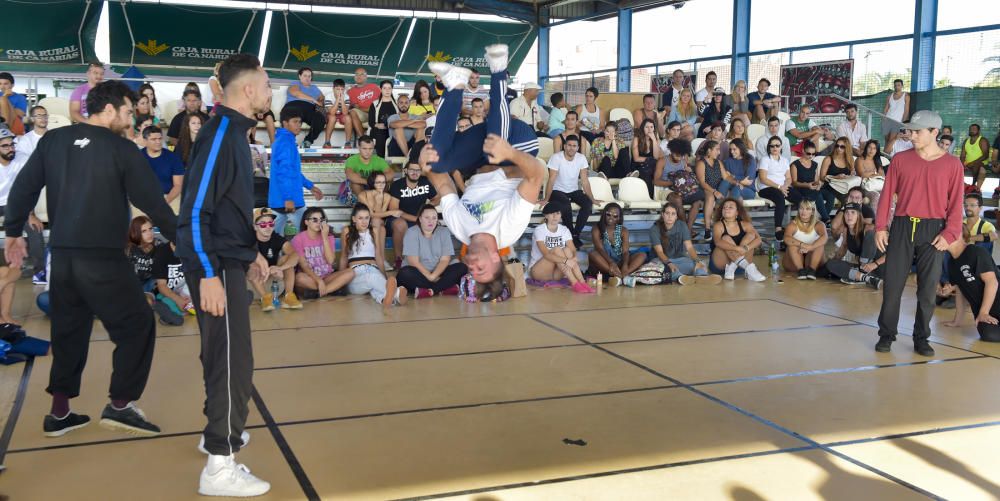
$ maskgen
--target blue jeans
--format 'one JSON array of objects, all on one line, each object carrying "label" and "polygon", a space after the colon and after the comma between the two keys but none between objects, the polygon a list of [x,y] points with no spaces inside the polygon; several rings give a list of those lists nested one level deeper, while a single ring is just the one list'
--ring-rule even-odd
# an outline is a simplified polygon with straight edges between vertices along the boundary
[{"label": "blue jeans", "polygon": [[290,222],[294,228],[296,234],[300,229],[301,219],[307,207],[303,206],[295,209],[294,213],[288,214],[284,213],[284,208],[272,208],[272,211],[276,214],[275,225],[275,233],[282,236],[286,235],[284,229],[287,222]]},{"label": "blue jeans", "polygon": [[695,269],[695,262],[690,257],[684,256],[685,257],[671,258],[669,261],[679,269],[675,272],[671,272],[671,280],[676,282],[680,276],[684,275],[707,276],[708,272],[707,268]]},{"label": "blue jeans", "polygon": [[[430,141],[439,156],[439,161],[432,165],[433,172],[445,173],[458,170],[468,177],[488,162],[482,150],[483,144],[488,134],[497,134],[505,139],[518,150],[534,155],[538,152],[538,139],[532,127],[521,120],[510,118],[508,101],[504,97],[507,90],[507,71],[491,74],[490,103],[486,121],[472,126],[461,132],[457,132],[457,123],[462,107],[463,89],[446,90],[441,98],[433,134]],[[513,165],[505,162],[504,165]]]},{"label": "blue jeans", "polygon": [[722,180],[717,190],[722,193],[723,197],[730,197],[741,200],[746,199],[752,199],[756,198],[756,191],[753,185],[742,187],[724,180]]}]

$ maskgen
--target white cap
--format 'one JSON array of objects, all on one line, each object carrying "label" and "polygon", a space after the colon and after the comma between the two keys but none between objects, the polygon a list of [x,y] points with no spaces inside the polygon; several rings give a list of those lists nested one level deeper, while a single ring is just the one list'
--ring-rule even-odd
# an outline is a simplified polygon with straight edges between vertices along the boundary
[{"label": "white cap", "polygon": [[537,83],[533,82],[528,82],[524,84],[523,85],[523,90],[535,89],[536,90],[541,90],[541,88]]}]

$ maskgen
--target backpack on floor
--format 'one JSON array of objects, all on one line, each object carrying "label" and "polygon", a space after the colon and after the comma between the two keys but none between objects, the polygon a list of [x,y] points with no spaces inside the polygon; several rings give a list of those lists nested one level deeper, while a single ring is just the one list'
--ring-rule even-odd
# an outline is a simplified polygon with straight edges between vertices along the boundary
[{"label": "backpack on floor", "polygon": [[665,265],[659,261],[652,261],[642,266],[632,274],[638,283],[649,285],[655,285],[669,282],[669,276],[665,271]]}]

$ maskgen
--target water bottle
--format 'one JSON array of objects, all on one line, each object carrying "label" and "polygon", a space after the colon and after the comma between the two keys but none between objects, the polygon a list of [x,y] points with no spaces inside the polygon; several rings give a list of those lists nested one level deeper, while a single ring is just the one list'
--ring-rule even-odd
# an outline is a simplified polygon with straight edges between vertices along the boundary
[{"label": "water bottle", "polygon": [[603,290],[603,274],[600,272],[598,272],[596,280],[597,290],[597,294],[601,294]]},{"label": "water bottle", "polygon": [[780,282],[780,278],[778,258],[777,243],[776,241],[772,241],[768,252],[769,256],[769,263],[771,268],[772,280],[776,283]]},{"label": "water bottle", "polygon": [[272,302],[273,306],[278,307],[280,302],[279,299],[279,285],[276,280],[272,280],[271,286]]}]

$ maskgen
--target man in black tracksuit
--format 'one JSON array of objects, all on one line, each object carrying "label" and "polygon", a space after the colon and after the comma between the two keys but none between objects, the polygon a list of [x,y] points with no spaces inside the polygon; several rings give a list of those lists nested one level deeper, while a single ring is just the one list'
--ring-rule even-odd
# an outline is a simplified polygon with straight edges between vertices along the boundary
[{"label": "man in black tracksuit", "polygon": [[165,237],[174,241],[176,217],[165,201],[158,180],[140,151],[121,135],[132,122],[134,95],[121,81],[104,81],[89,92],[86,105],[91,112],[88,121],[47,132],[12,186],[6,209],[6,257],[12,266],[20,267],[24,249],[22,234],[29,212],[34,209],[43,186],[47,188],[47,204],[50,222],[51,271],[50,279],[52,362],[48,391],[53,397],[51,414],[46,416],[42,427],[47,436],[57,437],[89,423],[89,417],[69,412],[69,399],[79,396],[81,376],[86,362],[94,315],[102,321],[115,347],[109,394],[111,401],[102,414],[101,426],[147,436],[161,432],[131,403],[141,397],[150,372],[155,340],[155,321],[140,284],[123,249],[129,224],[129,201],[150,216]]},{"label": "man in black tracksuit", "polygon": [[224,86],[225,98],[215,109],[215,116],[203,126],[193,146],[183,186],[183,196],[178,223],[177,255],[182,259],[186,278],[197,313],[202,343],[201,354],[206,392],[205,413],[208,421],[203,434],[205,451],[209,453],[209,462],[202,474],[199,492],[205,495],[258,495],[269,490],[269,484],[242,472],[234,462],[234,455],[244,444],[243,432],[252,388],[253,361],[246,280],[248,267],[254,276],[267,271],[267,263],[258,252],[252,218],[254,205],[253,176],[254,169],[246,132],[256,126],[255,114],[264,112],[270,105],[270,89],[266,76],[255,57],[240,54],[228,58],[220,68],[220,83]]}]

